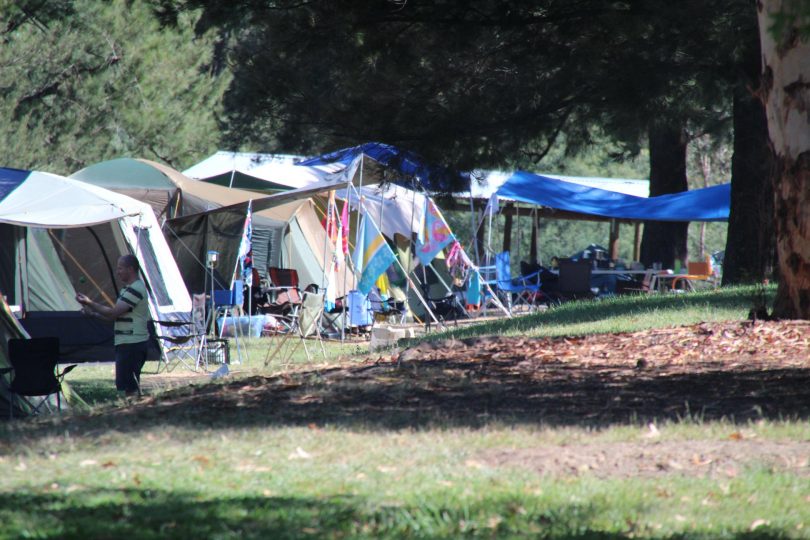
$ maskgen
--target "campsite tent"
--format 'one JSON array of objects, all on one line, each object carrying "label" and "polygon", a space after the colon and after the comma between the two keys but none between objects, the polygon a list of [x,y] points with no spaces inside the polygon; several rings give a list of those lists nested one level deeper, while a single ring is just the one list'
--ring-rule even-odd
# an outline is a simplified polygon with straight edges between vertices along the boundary
[{"label": "campsite tent", "polygon": [[32,337],[55,336],[60,338],[60,353],[64,361],[112,360],[112,324],[81,316],[75,296],[79,291],[103,303],[114,303],[118,290],[114,270],[116,259],[123,253],[134,253],[140,262],[149,293],[151,316],[163,320],[189,320],[191,308],[190,298],[150,206],[123,195],[53,174],[12,169],[0,169],[0,290],[10,304],[19,306],[23,315],[21,323]]},{"label": "campsite tent", "polygon": [[269,193],[304,187],[324,179],[334,169],[329,167],[304,167],[296,165],[304,158],[300,156],[220,151],[182,172],[187,176],[206,182],[229,187]]},{"label": "campsite tent", "polygon": [[[205,270],[201,262],[209,250],[218,251],[220,260],[218,271],[221,276],[217,288],[229,288],[233,271],[237,268],[239,247],[243,232],[248,201],[244,200],[229,206],[198,214],[168,220],[163,226],[179,267],[183,268],[189,291],[200,292],[207,289]],[[323,286],[325,261],[330,256],[332,251],[327,242],[326,234],[319,220],[313,199],[306,197],[254,212],[253,241],[254,250],[258,244],[257,218],[265,218],[268,224],[272,219],[276,226],[267,230],[266,265],[261,265],[262,275],[267,266],[295,269],[298,273],[301,287],[311,284]],[[259,270],[260,264],[256,256],[254,263]],[[342,274],[338,280],[341,285],[344,281]],[[339,295],[343,294],[342,284],[339,288]]]},{"label": "campsite tent", "polygon": [[[195,180],[167,166],[144,159],[121,158],[94,164],[75,173],[70,177],[148,201],[163,220],[163,230],[190,292],[201,292],[208,289],[206,285],[205,254],[208,250],[218,251],[222,262],[215,276],[217,289],[230,289],[231,274],[237,263],[237,254],[246,216],[246,207],[243,203],[263,197],[256,193]],[[312,200],[303,198],[252,213],[252,246],[254,267],[264,276],[267,266],[280,266],[296,269],[303,284],[314,283],[320,285],[323,278],[323,264],[324,236],[318,232],[318,214]],[[240,208],[221,213],[209,214],[210,210],[238,204],[243,204]]]},{"label": "campsite tent", "polygon": [[[0,349],[0,368],[9,368],[11,365],[8,355],[7,345],[10,338],[26,338],[30,337],[12,313],[4,297],[4,295],[0,294],[0,341],[4,344]],[[10,373],[0,376],[0,415],[5,418],[9,416],[9,408],[12,402],[8,389],[12,378]],[[15,407],[15,415],[19,411]],[[20,404],[21,407],[25,405]]]}]

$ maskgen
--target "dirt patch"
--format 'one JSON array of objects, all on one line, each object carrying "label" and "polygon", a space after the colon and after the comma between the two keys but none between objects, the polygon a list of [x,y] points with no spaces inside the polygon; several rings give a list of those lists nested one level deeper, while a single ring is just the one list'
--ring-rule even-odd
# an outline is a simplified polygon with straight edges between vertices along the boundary
[{"label": "dirt patch", "polygon": [[[524,449],[497,449],[482,454],[479,459],[491,467],[509,466],[551,476],[592,475],[600,478],[621,477],[654,477],[673,474],[693,477],[734,478],[747,466],[765,467],[773,471],[786,472],[804,477],[810,476],[810,442],[787,442],[728,440],[729,441],[626,442],[569,446],[550,445]],[[735,431],[734,436],[743,437]]]}]

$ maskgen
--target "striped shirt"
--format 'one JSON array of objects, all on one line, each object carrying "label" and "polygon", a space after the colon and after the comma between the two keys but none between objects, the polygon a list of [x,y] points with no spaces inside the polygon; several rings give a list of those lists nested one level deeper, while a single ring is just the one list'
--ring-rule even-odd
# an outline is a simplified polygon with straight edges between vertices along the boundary
[{"label": "striped shirt", "polygon": [[147,325],[149,312],[146,288],[142,280],[139,279],[121,289],[117,301],[122,301],[130,306],[130,311],[118,317],[114,324],[114,345],[145,342],[149,339]]}]

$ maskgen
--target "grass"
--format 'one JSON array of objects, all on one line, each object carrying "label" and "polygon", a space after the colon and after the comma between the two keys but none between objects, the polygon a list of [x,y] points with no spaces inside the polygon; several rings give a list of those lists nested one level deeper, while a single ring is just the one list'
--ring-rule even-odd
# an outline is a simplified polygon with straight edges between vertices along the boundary
[{"label": "grass", "polygon": [[[499,538],[608,539],[631,538],[765,539],[810,537],[810,483],[806,477],[755,462],[731,474],[697,477],[673,474],[651,477],[598,477],[575,473],[547,477],[522,464],[498,465],[485,457],[493,452],[549,446],[566,448],[622,442],[638,444],[654,452],[656,441],[726,441],[742,430],[747,440],[810,441],[810,424],[801,420],[766,420],[742,426],[725,421],[707,422],[691,416],[658,425],[659,437],[651,442],[644,426],[626,424],[597,430],[575,425],[556,427],[490,422],[479,428],[436,425],[423,428],[386,429],[380,424],[332,425],[313,419],[309,426],[274,422],[272,406],[265,410],[266,419],[213,428],[204,419],[219,412],[202,404],[180,421],[159,415],[138,416],[139,408],[125,405],[113,393],[110,365],[86,365],[71,373],[72,386],[91,405],[89,414],[0,426],[0,462],[5,470],[0,482],[0,538]],[[745,319],[753,290],[742,288],[715,292],[571,304],[523,318],[453,331],[455,337],[493,333],[547,336],[600,331],[628,331],[708,320]],[[248,339],[244,364],[231,366],[239,376],[288,376],[284,365],[263,366],[267,342]],[[316,358],[309,364],[301,352],[292,364],[301,377],[311,377],[301,369],[349,363],[363,350],[356,345],[331,345],[327,359]],[[168,407],[174,394],[167,391],[160,403]]]},{"label": "grass", "polygon": [[[482,335],[526,335],[536,337],[549,337],[637,331],[646,329],[678,326],[706,322],[744,320],[763,292],[760,286],[743,286],[705,290],[688,294],[634,295],[609,297],[596,301],[583,301],[569,302],[546,310],[511,319],[501,319],[481,325],[469,326],[430,335],[423,339],[467,338]],[[769,305],[773,301],[775,289],[772,285],[765,292]]]}]

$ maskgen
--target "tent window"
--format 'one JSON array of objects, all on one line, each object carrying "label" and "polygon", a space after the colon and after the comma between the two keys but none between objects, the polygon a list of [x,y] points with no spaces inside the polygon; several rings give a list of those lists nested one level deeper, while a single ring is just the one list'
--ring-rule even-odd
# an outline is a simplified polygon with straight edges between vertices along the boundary
[{"label": "tent window", "polygon": [[[149,236],[149,230],[145,228],[134,227],[134,232],[141,240],[139,244],[144,266],[143,271],[147,278],[148,284],[159,306],[169,306],[173,304],[164,282],[160,277],[160,270],[155,252],[151,243]],[[152,279],[153,275],[156,278]]]}]

